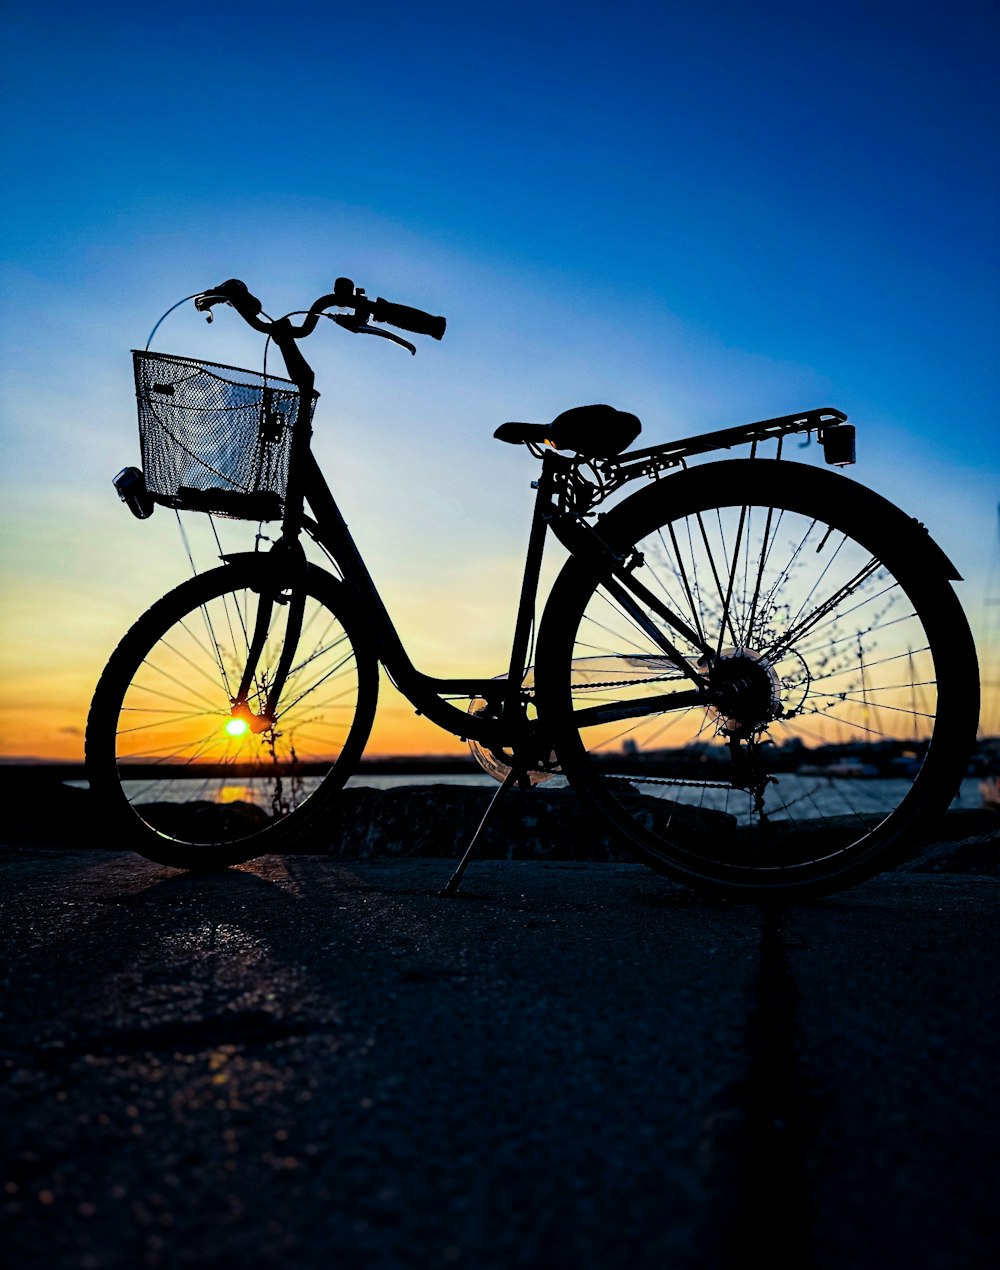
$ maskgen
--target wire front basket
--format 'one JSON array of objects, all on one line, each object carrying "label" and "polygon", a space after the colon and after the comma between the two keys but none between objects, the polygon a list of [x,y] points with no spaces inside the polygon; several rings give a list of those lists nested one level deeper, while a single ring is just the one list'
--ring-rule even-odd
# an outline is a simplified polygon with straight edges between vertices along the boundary
[{"label": "wire front basket", "polygon": [[[297,387],[288,380],[228,366],[164,354],[133,350],[141,452],[146,489],[157,503],[178,509],[202,511],[245,520],[272,520],[281,518],[287,486],[292,437],[300,402]],[[319,394],[313,394],[311,413]]]}]

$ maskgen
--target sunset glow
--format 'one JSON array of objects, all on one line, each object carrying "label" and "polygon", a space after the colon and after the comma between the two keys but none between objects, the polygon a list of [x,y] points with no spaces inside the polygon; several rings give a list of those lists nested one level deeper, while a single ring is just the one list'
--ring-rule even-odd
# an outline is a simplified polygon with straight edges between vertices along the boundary
[{"label": "sunset glow", "polygon": [[[829,403],[858,425],[857,478],[923,521],[965,579],[957,585],[987,667],[996,667],[1000,477],[995,419],[998,382],[997,100],[982,51],[997,44],[996,13],[963,0],[944,12],[895,2],[872,7],[528,6],[384,5],[372,10],[305,3],[294,10],[295,40],[275,48],[272,7],[225,4],[174,6],[166,23],[118,2],[102,7],[102,20],[65,3],[6,14],[6,115],[4,226],[1,757],[78,761],[94,684],[125,631],[160,596],[198,569],[215,568],[221,551],[203,517],[133,519],[110,485],[116,471],[139,460],[131,355],[175,302],[233,276],[243,278],[273,316],[300,309],[344,274],[377,295],[448,317],[444,340],[417,339],[417,356],[325,323],[306,346],[320,389],[314,447],[411,658],[427,674],[492,676],[506,671],[537,461],[491,436],[503,420],[548,421],[572,405],[607,401],[642,418],[640,446]],[[261,370],[265,343],[223,308],[209,327],[189,303],[164,320],[154,348]],[[383,675],[368,754],[465,753],[465,746],[416,715]],[[920,676],[787,726],[807,746],[888,718]],[[263,743],[246,735],[224,695],[205,706],[203,733],[178,709],[171,736],[194,754]],[[309,753],[336,752],[341,740],[332,699],[319,718],[300,716],[280,741]],[[255,549],[256,524],[219,523],[222,551]],[[669,718],[661,735],[685,742],[704,734],[705,720]],[[984,723],[1000,730],[1000,688],[991,669],[984,690]],[[822,466],[822,452],[792,442],[787,457]],[[564,558],[555,546],[544,563],[548,584]]]}]

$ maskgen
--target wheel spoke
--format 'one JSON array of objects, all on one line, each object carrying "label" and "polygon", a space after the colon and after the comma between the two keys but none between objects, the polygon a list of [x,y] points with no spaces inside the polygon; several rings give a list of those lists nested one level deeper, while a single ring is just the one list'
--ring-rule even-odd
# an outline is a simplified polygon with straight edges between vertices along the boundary
[{"label": "wheel spoke", "polygon": [[[865,505],[855,506],[841,477],[785,463],[726,463],[729,485],[721,490],[708,463],[664,483],[659,522],[651,498],[609,513],[604,535],[621,560],[639,559],[655,594],[630,587],[627,606],[595,589],[583,574],[569,575],[557,602],[567,610],[560,657],[590,669],[571,674],[564,735],[557,747],[571,781],[595,810],[609,817],[626,844],[682,881],[719,893],[747,895],[776,888],[818,895],[838,889],[838,879],[877,872],[878,852],[922,817],[918,808],[945,807],[974,738],[975,654],[952,589],[925,566],[919,541],[906,518],[874,531]],[[702,691],[655,683],[677,650],[664,648],[664,629],[678,627],[662,609],[669,609],[714,656],[702,664]],[[970,705],[966,710],[955,695],[966,663],[971,669]],[[928,745],[941,731],[942,702],[950,703],[949,742]],[[893,574],[876,545],[881,534],[890,559],[904,561],[902,575]],[[632,660],[640,674],[612,673]],[[672,491],[684,506],[672,511]]]},{"label": "wheel spoke", "polygon": [[[153,609],[126,637],[101,680],[88,721],[87,752],[93,782],[143,851],[155,859],[186,864],[224,852],[226,858],[249,858],[280,827],[311,813],[347,776],[362,747],[373,716],[377,680],[374,660],[362,660],[319,571],[306,599],[304,617],[286,679],[279,718],[256,733],[232,715],[233,688],[244,673],[260,586],[255,567],[232,565],[191,580]],[[288,605],[273,604],[247,701],[252,719],[260,715],[281,658]]]}]

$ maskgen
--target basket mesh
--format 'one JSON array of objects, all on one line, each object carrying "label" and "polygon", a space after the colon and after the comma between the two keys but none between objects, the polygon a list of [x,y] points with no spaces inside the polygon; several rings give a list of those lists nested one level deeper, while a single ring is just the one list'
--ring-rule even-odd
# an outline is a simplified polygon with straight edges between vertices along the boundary
[{"label": "basket mesh", "polygon": [[242,519],[265,520],[281,518],[287,484],[292,435],[299,407],[298,389],[290,381],[232,367],[158,353],[133,351],[142,463],[146,486],[155,501],[174,508],[206,511]]}]

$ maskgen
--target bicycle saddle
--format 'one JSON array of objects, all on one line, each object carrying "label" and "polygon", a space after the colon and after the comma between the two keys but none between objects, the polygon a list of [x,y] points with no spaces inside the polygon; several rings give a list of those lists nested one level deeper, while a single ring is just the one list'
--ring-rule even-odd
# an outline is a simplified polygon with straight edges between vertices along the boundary
[{"label": "bicycle saddle", "polygon": [[618,410],[605,403],[572,408],[560,414],[550,424],[537,424],[522,422],[507,422],[500,425],[494,433],[496,439],[512,444],[551,444],[556,450],[569,450],[592,458],[609,457],[618,454],[634,441],[641,431],[641,423],[635,415]]}]

